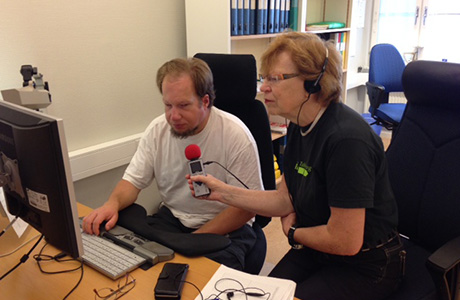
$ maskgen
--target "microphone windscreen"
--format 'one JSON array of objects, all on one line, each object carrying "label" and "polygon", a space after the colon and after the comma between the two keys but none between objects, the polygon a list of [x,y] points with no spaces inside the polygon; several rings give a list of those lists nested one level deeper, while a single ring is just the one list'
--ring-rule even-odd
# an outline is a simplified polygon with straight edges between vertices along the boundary
[{"label": "microphone windscreen", "polygon": [[194,160],[200,158],[201,154],[201,151],[199,146],[195,144],[190,144],[192,145],[187,146],[185,150],[185,155],[188,160]]}]

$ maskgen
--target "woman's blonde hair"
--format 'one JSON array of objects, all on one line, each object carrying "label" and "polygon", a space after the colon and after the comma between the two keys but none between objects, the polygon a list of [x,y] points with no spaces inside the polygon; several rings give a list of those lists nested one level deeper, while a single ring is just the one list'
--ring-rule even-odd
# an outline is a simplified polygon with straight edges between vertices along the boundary
[{"label": "woman's blonde hair", "polygon": [[316,81],[326,63],[326,66],[322,77],[319,82],[321,89],[318,93],[318,101],[325,105],[331,102],[337,102],[341,101],[342,93],[342,58],[335,45],[332,41],[325,41],[319,38],[316,34],[293,32],[288,32],[278,36],[269,46],[262,56],[261,61],[261,73],[267,76],[279,55],[284,52],[288,53],[297,69],[297,71],[304,80],[312,81]]}]

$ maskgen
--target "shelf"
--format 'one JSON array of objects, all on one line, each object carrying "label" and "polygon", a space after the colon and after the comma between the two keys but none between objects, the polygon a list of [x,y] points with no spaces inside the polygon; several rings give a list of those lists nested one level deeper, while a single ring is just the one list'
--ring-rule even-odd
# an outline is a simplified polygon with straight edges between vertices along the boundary
[{"label": "shelf", "polygon": [[264,34],[246,35],[239,35],[231,36],[231,40],[233,41],[242,40],[247,40],[260,39],[273,38],[283,33],[271,33],[269,34]]},{"label": "shelf", "polygon": [[[231,36],[231,41],[245,40],[264,39],[278,37],[276,36],[280,35],[284,33],[272,33],[268,34],[264,34],[246,35],[239,35]],[[337,29],[328,29],[324,30],[306,31],[306,33],[320,34],[324,34],[342,32],[349,32],[351,28],[341,28]]]},{"label": "shelf", "polygon": [[336,29],[332,29],[318,30],[306,31],[307,33],[322,34],[334,33],[341,32],[348,32],[352,29],[348,28],[338,28]]}]

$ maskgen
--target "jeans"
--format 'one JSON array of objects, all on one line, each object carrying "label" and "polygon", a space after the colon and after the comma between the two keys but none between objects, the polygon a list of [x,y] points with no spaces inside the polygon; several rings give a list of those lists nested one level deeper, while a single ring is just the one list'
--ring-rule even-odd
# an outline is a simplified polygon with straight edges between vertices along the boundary
[{"label": "jeans", "polygon": [[318,300],[358,299],[362,300],[369,299],[384,299],[398,288],[403,278],[405,258],[405,252],[399,236],[380,247],[360,252],[353,256],[346,256],[330,255],[307,248],[299,250],[290,250],[268,276],[290,279],[297,283],[295,295],[299,299]]}]

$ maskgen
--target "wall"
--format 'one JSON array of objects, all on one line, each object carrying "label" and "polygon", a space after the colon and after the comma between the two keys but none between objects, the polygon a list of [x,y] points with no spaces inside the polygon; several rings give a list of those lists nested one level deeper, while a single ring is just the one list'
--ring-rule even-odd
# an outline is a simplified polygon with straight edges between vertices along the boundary
[{"label": "wall", "polygon": [[367,98],[365,83],[368,79],[368,73],[358,73],[358,67],[368,68],[368,64],[370,51],[370,40],[373,6],[373,0],[354,0],[353,2],[350,49],[348,65],[347,86],[347,99],[346,103],[351,107],[360,113],[367,112],[369,104]]},{"label": "wall", "polygon": [[[184,0],[134,0],[130,1],[88,0],[73,1],[33,0],[18,0],[12,1],[0,0],[0,90],[21,87],[22,77],[19,71],[22,64],[33,64],[49,83],[53,104],[48,108],[47,113],[63,118],[69,151],[74,151],[142,132],[151,120],[163,112],[163,106],[155,82],[156,71],[161,64],[170,59],[186,55],[185,18]],[[94,206],[106,199],[111,189],[121,177],[123,167],[75,182],[77,201]]]}]

